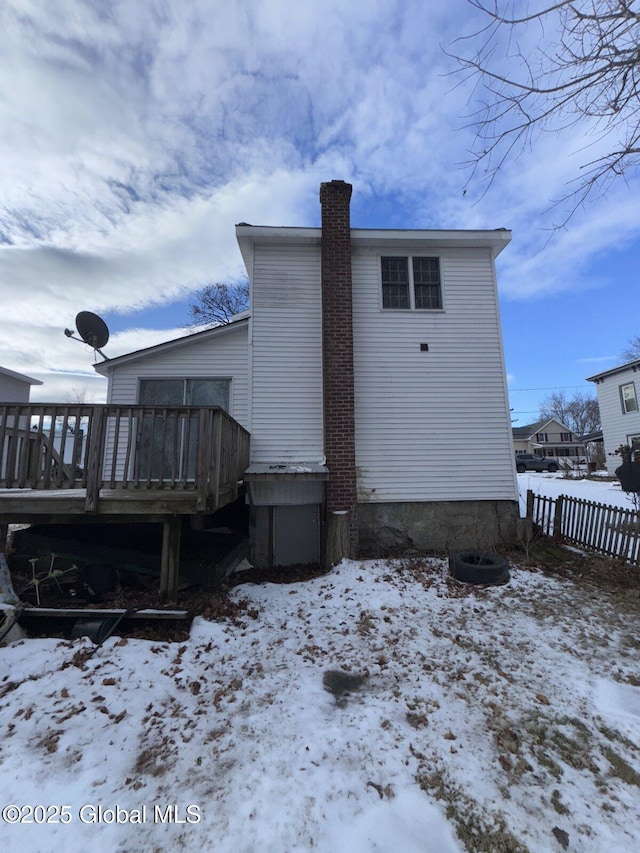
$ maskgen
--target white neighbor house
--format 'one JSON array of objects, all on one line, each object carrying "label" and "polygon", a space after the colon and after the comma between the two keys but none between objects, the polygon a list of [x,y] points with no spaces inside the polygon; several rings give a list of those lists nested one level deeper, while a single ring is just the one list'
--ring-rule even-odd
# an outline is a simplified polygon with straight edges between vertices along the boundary
[{"label": "white neighbor house", "polygon": [[351,230],[349,218],[350,185],[336,180],[321,185],[322,228],[237,226],[236,235],[250,281],[251,314],[229,324],[101,363],[95,368],[109,378],[108,403],[208,403],[221,405],[251,433],[251,463],[245,477],[251,512],[251,554],[254,565],[265,566],[321,561],[336,517],[347,515],[351,555],[479,546],[513,539],[518,515],[518,495],[495,278],[495,259],[511,239],[507,230]]},{"label": "white neighbor house", "polygon": [[613,476],[622,461],[621,456],[614,453],[621,445],[629,445],[633,451],[633,458],[640,462],[640,413],[638,404],[640,389],[640,360],[636,360],[590,377],[586,381],[593,381],[596,386],[601,417],[607,472]]}]

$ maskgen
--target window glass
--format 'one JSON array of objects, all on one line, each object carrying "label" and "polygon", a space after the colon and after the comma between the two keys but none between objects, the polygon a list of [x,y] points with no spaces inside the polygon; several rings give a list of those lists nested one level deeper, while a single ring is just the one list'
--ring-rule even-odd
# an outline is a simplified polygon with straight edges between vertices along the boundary
[{"label": "window glass", "polygon": [[143,379],[140,383],[140,404],[163,406],[180,406],[184,405],[205,406],[219,406],[228,412],[230,397],[230,379],[197,379]]},{"label": "window glass", "polygon": [[383,308],[393,308],[406,309],[410,308],[409,299],[408,259],[404,257],[382,257],[382,282]]},{"label": "window glass", "polygon": [[184,404],[184,380],[180,379],[144,379],[140,381],[140,395],[139,400],[141,404],[163,406],[179,406]]},{"label": "window glass", "polygon": [[186,404],[200,406],[218,406],[227,411],[229,410],[229,402],[230,380],[226,379],[191,379],[187,381],[186,396]]},{"label": "window glass", "polygon": [[623,409],[624,413],[636,412],[638,411],[638,407],[634,383],[630,383],[620,386]]},{"label": "window glass", "polygon": [[439,262],[439,258],[413,257],[413,264],[415,304],[416,309],[438,309],[442,308]]}]

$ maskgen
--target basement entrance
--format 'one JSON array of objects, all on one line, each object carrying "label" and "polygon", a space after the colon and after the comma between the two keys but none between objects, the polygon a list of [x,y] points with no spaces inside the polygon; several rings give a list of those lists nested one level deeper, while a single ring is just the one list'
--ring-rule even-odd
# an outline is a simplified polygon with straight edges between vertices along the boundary
[{"label": "basement entrance", "polygon": [[273,564],[283,566],[298,564],[320,564],[320,505],[307,505],[275,506],[273,514]]}]

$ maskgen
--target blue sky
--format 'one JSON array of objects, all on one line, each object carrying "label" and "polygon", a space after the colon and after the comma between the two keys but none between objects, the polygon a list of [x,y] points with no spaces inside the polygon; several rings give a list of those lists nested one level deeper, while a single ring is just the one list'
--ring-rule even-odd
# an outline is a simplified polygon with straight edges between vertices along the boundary
[{"label": "blue sky", "polygon": [[242,273],[241,260],[234,236],[234,224],[319,225],[318,187],[321,181],[341,178],[353,183],[352,224],[356,227],[441,228],[511,228],[514,240],[497,261],[510,402],[519,425],[535,420],[540,401],[555,389],[590,390],[584,378],[614,365],[630,339],[639,332],[640,196],[637,172],[613,185],[606,196],[578,210],[565,230],[549,230],[564,211],[548,207],[576,176],[585,144],[597,146],[590,127],[577,123],[562,134],[546,133],[516,161],[508,162],[486,193],[463,166],[475,138],[465,119],[479,93],[452,73],[456,66],[443,50],[482,23],[466,0],[308,0],[295,6],[284,0],[188,0],[181,4],[156,1],[5,0],[0,11],[0,282],[0,365],[44,380],[31,399],[59,401],[80,388],[96,403],[104,399],[105,383],[92,369],[93,353],[62,334],[82,309],[103,315],[112,332],[104,353],[111,357],[178,335],[186,323],[189,294],[209,281],[231,281]]}]

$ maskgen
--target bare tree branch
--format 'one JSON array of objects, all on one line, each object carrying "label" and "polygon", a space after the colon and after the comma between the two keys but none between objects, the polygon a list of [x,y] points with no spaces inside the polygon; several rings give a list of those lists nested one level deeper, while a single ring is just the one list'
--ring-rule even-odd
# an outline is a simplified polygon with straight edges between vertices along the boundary
[{"label": "bare tree branch", "polygon": [[194,300],[189,307],[190,328],[200,327],[204,325],[213,326],[228,324],[234,315],[246,310],[249,306],[249,283],[247,279],[238,284],[234,285],[222,283],[213,283],[205,286],[195,293]]},{"label": "bare tree branch", "polygon": [[[456,40],[456,50],[446,54],[455,59],[465,80],[474,79],[480,107],[469,115],[469,125],[476,130],[476,144],[467,165],[472,168],[467,186],[478,178],[487,190],[507,161],[517,158],[543,132],[559,133],[575,126],[584,126],[587,143],[582,149],[607,145],[609,150],[582,163],[565,196],[554,204],[570,202],[571,211],[565,221],[595,192],[605,193],[612,183],[640,165],[640,0],[563,0],[518,17],[515,13],[516,4],[510,0],[467,0],[468,4],[486,17],[486,24],[471,35]],[[476,42],[480,46],[465,54],[458,51],[461,46]],[[533,27],[537,24],[541,33],[536,41]]]},{"label": "bare tree branch", "polygon": [[599,407],[597,399],[579,392],[568,399],[564,391],[553,393],[541,403],[539,413],[540,419],[555,418],[570,429],[578,437],[598,430],[601,426]]},{"label": "bare tree branch", "polygon": [[640,336],[636,334],[629,342],[626,349],[622,352],[620,357],[623,363],[624,363],[640,359]]}]

